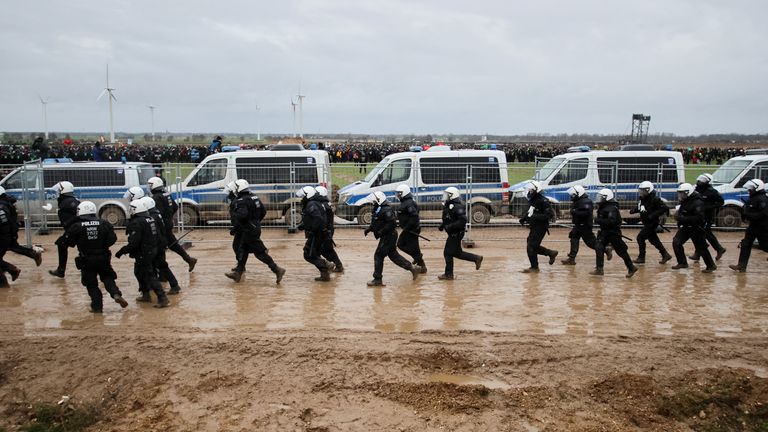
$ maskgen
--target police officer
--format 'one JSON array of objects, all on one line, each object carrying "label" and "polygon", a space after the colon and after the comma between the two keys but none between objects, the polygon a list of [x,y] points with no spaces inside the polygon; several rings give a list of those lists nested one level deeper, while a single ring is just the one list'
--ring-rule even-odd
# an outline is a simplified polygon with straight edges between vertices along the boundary
[{"label": "police officer", "polygon": [[745,203],[743,209],[743,218],[749,223],[743,239],[740,244],[739,260],[737,265],[728,266],[735,271],[740,272],[745,272],[747,267],[750,256],[753,243],[757,240],[760,249],[768,253],[768,196],[766,196],[765,183],[759,179],[753,179],[746,182],[744,188],[749,192],[749,197]]},{"label": "police officer", "polygon": [[397,252],[397,242],[396,217],[394,211],[387,201],[385,194],[380,191],[376,191],[368,198],[374,203],[371,225],[363,231],[365,236],[372,232],[375,238],[379,240],[374,256],[374,266],[373,279],[366,284],[369,286],[383,286],[382,277],[384,258],[387,257],[398,266],[411,272],[414,281],[420,272],[419,268],[409,262]]},{"label": "police officer", "polygon": [[78,204],[75,218],[68,221],[68,229],[62,237],[65,247],[77,247],[79,255],[75,260],[76,267],[81,270],[81,282],[86,288],[91,300],[90,310],[94,313],[101,313],[103,309],[103,297],[98,283],[100,279],[109,295],[123,308],[128,306],[127,300],[123,299],[122,294],[115,282],[117,276],[111,265],[111,255],[110,248],[117,240],[113,227],[106,221],[100,219],[96,214],[96,207],[94,203],[89,201],[84,201]]},{"label": "police officer", "polygon": [[[715,260],[719,261],[726,250],[718,241],[712,230],[716,214],[723,205],[724,201],[719,192],[711,185],[712,175],[705,173],[697,177],[695,190],[699,195],[704,203],[704,214],[705,222],[704,231],[706,240],[716,252]],[[698,262],[699,256],[695,253],[689,258]]]},{"label": "police officer", "polygon": [[[580,244],[580,240],[583,240],[586,246],[594,250],[596,239],[592,230],[593,226],[593,203],[587,194],[583,186],[576,185],[568,189],[568,193],[571,199],[571,206],[570,211],[573,227],[569,233],[570,245],[570,249],[567,259],[560,261],[564,265],[576,265],[575,259],[578,253]],[[606,251],[609,261],[612,257],[611,250],[609,247]]]},{"label": "police officer", "polygon": [[335,249],[335,243],[333,240],[333,236],[335,232],[334,219],[334,212],[328,198],[328,191],[326,187],[322,186],[317,186],[316,189],[318,200],[325,212],[326,216],[325,240],[321,246],[321,256],[334,263],[333,272],[343,273],[344,270],[343,265]]},{"label": "police officer", "polygon": [[693,243],[697,254],[705,260],[706,268],[701,272],[708,273],[712,273],[717,268],[713,259],[707,247],[706,238],[704,228],[706,223],[704,213],[705,204],[691,184],[687,183],[683,183],[677,188],[679,203],[675,217],[677,218],[678,230],[673,239],[673,249],[678,263],[671,268],[674,269],[680,269],[688,267],[687,261],[684,250],[684,244],[690,239]]},{"label": "police officer", "polygon": [[165,194],[163,180],[159,177],[153,177],[148,180],[148,186],[156,205],[162,216],[164,223],[164,228],[166,240],[169,249],[177,254],[188,264],[189,272],[192,272],[198,259],[189,256],[189,255],[180,244],[173,233],[174,220],[174,216],[179,207],[171,196]]},{"label": "police officer", "polygon": [[400,202],[397,212],[397,218],[399,226],[402,230],[397,241],[397,247],[408,255],[412,257],[412,263],[417,265],[422,273],[426,273],[427,270],[419,244],[419,235],[421,231],[420,224],[419,207],[414,199],[409,186],[401,183],[396,189],[396,196]]},{"label": "police officer", "polygon": [[448,234],[443,253],[445,261],[445,272],[437,278],[441,280],[454,280],[454,258],[469,261],[473,261],[477,270],[479,270],[483,261],[483,257],[462,250],[461,242],[465,234],[467,220],[465,206],[461,199],[459,190],[455,187],[447,187],[443,194],[443,200],[442,223],[438,226],[439,231],[444,231]]},{"label": "police officer", "polygon": [[134,259],[134,274],[139,284],[140,290],[144,289],[136,300],[140,302],[151,302],[149,290],[154,291],[159,302],[154,307],[163,308],[169,306],[169,301],[165,292],[156,277],[154,269],[154,260],[158,250],[158,238],[161,233],[157,224],[150,214],[146,201],[139,199],[131,202],[130,207],[131,217],[126,226],[126,233],[128,237],[128,244],[122,247],[114,256],[118,259],[127,254]]},{"label": "police officer", "polygon": [[327,218],[325,211],[318,199],[316,189],[310,186],[305,186],[297,192],[297,196],[301,197],[302,215],[302,221],[298,228],[304,231],[306,240],[303,251],[304,259],[315,266],[320,272],[320,276],[314,279],[317,281],[330,281],[330,272],[336,265],[326,260],[321,257],[321,247],[325,239],[326,234]]},{"label": "police officer", "polygon": [[[233,237],[232,248],[237,260],[238,255],[240,248],[240,243],[242,239],[242,234],[234,228],[235,226],[234,207],[237,196],[236,192],[237,186],[235,182],[231,182],[225,186],[225,190],[227,193],[227,198],[229,201],[229,211],[231,228],[230,233]],[[230,271],[236,271],[237,266]]]},{"label": "police officer", "polygon": [[239,283],[245,270],[249,254],[253,253],[255,257],[267,265],[276,276],[276,284],[280,283],[285,273],[284,269],[278,266],[269,254],[268,250],[261,239],[261,222],[266,214],[266,209],[257,196],[250,192],[248,180],[243,179],[237,179],[234,186],[236,197],[231,206],[231,219],[235,233],[239,238],[236,252],[237,266],[225,276]]},{"label": "police officer", "polygon": [[65,242],[65,233],[70,224],[76,220],[78,208],[80,201],[74,197],[74,187],[72,183],[68,181],[62,181],[53,186],[53,189],[58,192],[58,196],[57,200],[58,204],[58,217],[64,231],[60,237],[55,242],[58,252],[58,267],[54,270],[49,270],[49,274],[61,278],[65,277],[65,273],[68,256],[68,248]]},{"label": "police officer", "polygon": [[[151,197],[146,196],[138,198],[145,202],[150,215],[154,220],[160,234],[157,239],[157,253],[153,262],[153,266],[156,273],[160,279],[169,283],[170,287],[168,294],[174,295],[180,293],[181,290],[177,279],[167,263],[166,256],[166,250],[168,246],[165,233],[165,225],[161,213],[157,210],[155,200]],[[144,288],[143,292],[148,292],[148,288]]]},{"label": "police officer", "polygon": [[660,264],[664,264],[673,258],[662,244],[657,232],[664,216],[669,214],[669,208],[657,194],[651,181],[643,181],[638,187],[639,201],[636,207],[630,210],[630,214],[635,214],[639,213],[643,227],[636,237],[639,251],[638,256],[633,262],[639,264],[645,263],[646,255],[646,240],[658,250],[661,255]]},{"label": "police officer", "polygon": [[7,251],[11,251],[28,257],[34,260],[37,266],[40,266],[42,259],[41,253],[27,247],[18,244],[18,217],[15,206],[16,198],[6,193],[4,188],[0,185],[0,287],[9,287],[8,282],[4,274],[6,272],[11,275],[12,280],[16,280],[21,272],[18,268],[3,259]]},{"label": "police officer", "polygon": [[632,262],[631,258],[628,253],[628,248],[622,237],[621,228],[622,220],[620,215],[618,203],[614,198],[613,192],[609,189],[603,189],[598,192],[598,204],[597,215],[595,222],[599,225],[600,229],[597,237],[595,249],[596,253],[596,268],[589,274],[602,276],[604,273],[604,255],[607,247],[611,246],[619,257],[624,261],[627,269],[626,277],[630,278],[636,273],[638,269]]},{"label": "police officer", "polygon": [[548,232],[549,222],[554,216],[554,212],[548,199],[543,195],[541,184],[537,181],[531,181],[527,186],[527,196],[529,203],[529,207],[525,215],[520,218],[521,225],[528,224],[530,228],[527,240],[527,253],[530,263],[530,267],[521,271],[524,273],[539,273],[538,259],[538,255],[549,256],[549,264],[553,265],[559,252],[540,246],[544,237]]}]

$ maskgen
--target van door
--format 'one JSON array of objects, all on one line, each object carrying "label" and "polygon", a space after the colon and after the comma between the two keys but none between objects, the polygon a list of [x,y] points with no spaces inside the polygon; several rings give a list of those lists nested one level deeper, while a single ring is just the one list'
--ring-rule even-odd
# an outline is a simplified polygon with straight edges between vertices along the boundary
[{"label": "van door", "polygon": [[390,162],[378,175],[371,183],[371,192],[379,191],[384,192],[390,202],[397,204],[398,202],[395,197],[396,189],[398,185],[405,184],[411,186],[414,184],[412,180],[413,164],[411,159],[398,159]]},{"label": "van door", "polygon": [[228,158],[219,158],[210,160],[201,165],[189,180],[185,186],[186,191],[185,196],[193,200],[197,205],[197,210],[201,219],[206,220],[225,220],[229,219],[228,210],[227,195],[224,191],[224,188],[228,182]]}]

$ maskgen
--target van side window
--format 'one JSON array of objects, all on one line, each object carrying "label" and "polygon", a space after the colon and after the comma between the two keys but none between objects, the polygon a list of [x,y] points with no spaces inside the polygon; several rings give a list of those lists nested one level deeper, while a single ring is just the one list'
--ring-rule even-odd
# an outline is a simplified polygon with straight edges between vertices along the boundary
[{"label": "van side window", "polygon": [[[318,183],[317,163],[315,157],[271,157],[267,158],[247,157],[240,157],[236,159],[236,163],[237,177],[247,180],[251,184],[314,184]],[[292,182],[291,175],[291,164],[293,164],[294,172],[294,177]]]},{"label": "van side window", "polygon": [[45,188],[50,188],[62,181],[69,181],[76,187],[125,186],[125,168],[102,168],[94,167],[91,169],[78,168],[64,169],[43,169],[43,183]]},{"label": "van side window", "polygon": [[198,171],[193,178],[189,181],[188,186],[197,186],[209,184],[218,181],[226,179],[227,159],[215,159],[217,160],[212,160],[204,164]]},{"label": "van side window", "polygon": [[422,181],[426,184],[454,184],[466,182],[469,171],[468,167],[472,167],[471,173],[473,178],[473,183],[499,183],[501,180],[499,169],[498,160],[494,157],[484,157],[440,157],[422,158],[420,162]]},{"label": "van side window", "polygon": [[587,158],[579,158],[568,161],[559,171],[549,183],[551,185],[555,185],[577,181],[585,179],[587,176],[589,163]]},{"label": "van side window", "polygon": [[35,188],[36,184],[35,180],[37,173],[33,170],[29,170],[24,172],[26,179],[22,179],[22,171],[20,170],[13,174],[3,185],[4,188],[8,190],[15,189],[23,189],[26,183],[26,188]]},{"label": "van side window", "polygon": [[601,157],[597,158],[599,182],[604,184],[615,183],[621,183],[638,184],[644,181],[672,183],[678,183],[676,167],[674,158],[662,157]]},{"label": "van side window", "polygon": [[735,186],[737,188],[741,188],[748,181],[755,178],[758,178],[765,182],[768,182],[768,161],[764,161],[756,164],[739,180]]},{"label": "van side window", "polygon": [[382,172],[380,176],[381,180],[381,184],[388,184],[406,181],[410,179],[411,167],[411,160],[407,159],[396,160],[389,164]]}]

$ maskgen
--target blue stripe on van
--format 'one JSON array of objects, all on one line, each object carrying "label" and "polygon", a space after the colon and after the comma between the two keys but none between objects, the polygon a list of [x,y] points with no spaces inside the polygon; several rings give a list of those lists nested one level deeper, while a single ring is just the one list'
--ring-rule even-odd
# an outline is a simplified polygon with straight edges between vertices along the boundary
[{"label": "blue stripe on van", "polygon": [[[472,195],[486,198],[493,201],[501,201],[504,192],[505,192],[501,183],[476,183],[472,185]],[[433,202],[442,201],[442,193],[446,188],[446,186],[425,186],[427,187],[412,188],[419,202]],[[352,206],[360,205],[360,201],[368,197],[372,192],[362,194],[356,194],[351,196],[347,199],[346,204]],[[389,201],[396,201],[396,191],[382,191],[387,197]],[[466,186],[462,185],[455,185],[464,194],[466,194]]]}]

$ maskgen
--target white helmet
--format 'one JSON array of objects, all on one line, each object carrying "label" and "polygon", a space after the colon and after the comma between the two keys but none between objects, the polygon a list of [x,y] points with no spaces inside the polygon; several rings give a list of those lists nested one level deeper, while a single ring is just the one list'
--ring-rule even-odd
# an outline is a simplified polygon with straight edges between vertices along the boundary
[{"label": "white helmet", "polygon": [[709,184],[712,180],[713,179],[712,175],[708,173],[704,173],[704,174],[699,175],[696,180],[697,184]]},{"label": "white helmet", "polygon": [[234,181],[229,183],[225,186],[225,191],[235,193],[236,189],[236,185]]},{"label": "white helmet", "polygon": [[584,187],[580,185],[575,185],[571,187],[570,187],[567,192],[573,198],[580,197],[585,195],[586,191]]},{"label": "white helmet", "polygon": [[321,185],[321,186],[314,187],[318,195],[322,197],[327,197],[328,195],[328,189],[325,187]]},{"label": "white helmet", "polygon": [[532,193],[541,193],[542,189],[541,183],[537,181],[533,180],[527,183],[525,188],[526,192],[529,197]]},{"label": "white helmet", "polygon": [[402,184],[397,186],[396,190],[396,194],[400,200],[405,197],[406,197],[411,194],[411,190],[409,186],[405,184]]},{"label": "white helmet", "polygon": [[638,189],[638,190],[643,191],[643,190],[647,192],[648,194],[652,192],[654,190],[654,186],[652,182],[648,181],[644,181],[639,184]]},{"label": "white helmet", "polygon": [[597,201],[600,203],[610,201],[614,199],[614,194],[612,190],[606,188],[599,190],[597,197]]},{"label": "white helmet", "polygon": [[315,188],[310,186],[304,186],[296,192],[297,197],[305,198],[310,199],[315,196],[317,192]]},{"label": "white helmet", "polygon": [[132,201],[130,204],[130,211],[131,215],[134,215],[140,213],[147,212],[148,210],[146,200],[145,202],[143,198]]},{"label": "white helmet", "polygon": [[95,215],[97,210],[96,206],[93,202],[89,201],[81,201],[77,208],[77,216],[90,215]]},{"label": "white helmet", "polygon": [[751,179],[745,183],[743,187],[749,191],[751,193],[765,190],[765,185],[763,181],[759,179]]},{"label": "white helmet", "polygon": [[455,187],[447,187],[443,193],[443,197],[445,201],[456,199],[460,197],[460,193],[458,189]]},{"label": "white helmet", "polygon": [[147,209],[147,210],[154,209],[156,205],[155,201],[152,197],[146,196],[139,199],[146,203],[145,204]]},{"label": "white helmet", "polygon": [[680,200],[682,200],[690,196],[694,191],[694,186],[689,183],[683,183],[677,188],[678,198]]},{"label": "white helmet", "polygon": [[243,179],[239,179],[234,182],[235,184],[235,190],[234,190],[236,194],[240,194],[240,193],[248,190],[249,188],[249,183],[247,180]]},{"label": "white helmet", "polygon": [[386,196],[383,192],[379,191],[374,191],[369,197],[370,200],[376,204],[380,206],[381,205],[387,201]]},{"label": "white helmet", "polygon": [[163,181],[161,178],[157,177],[151,177],[148,181],[148,185],[150,190],[153,190],[164,187]]},{"label": "white helmet", "polygon": [[60,194],[74,193],[74,187],[72,183],[68,181],[62,181],[53,186],[54,191],[55,189]]},{"label": "white helmet", "polygon": [[132,201],[141,198],[145,196],[145,192],[144,191],[141,187],[137,186],[133,186],[126,191],[123,197],[125,199],[129,199],[127,200]]}]

